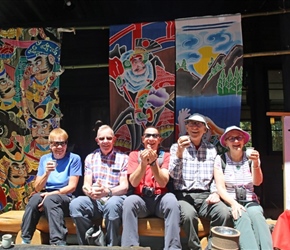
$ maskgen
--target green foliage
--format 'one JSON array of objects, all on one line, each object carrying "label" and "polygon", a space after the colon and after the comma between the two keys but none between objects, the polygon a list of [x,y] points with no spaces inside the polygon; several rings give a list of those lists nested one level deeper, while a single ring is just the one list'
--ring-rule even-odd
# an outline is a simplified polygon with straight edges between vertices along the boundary
[{"label": "green foliage", "polygon": [[282,143],[283,139],[282,125],[282,121],[281,120],[279,121],[275,121],[275,123],[271,125],[272,143],[272,150],[275,151],[282,151],[283,149]]},{"label": "green foliage", "polygon": [[209,69],[210,68],[214,62],[214,58],[212,56],[209,63],[208,64]]},{"label": "green foliage", "polygon": [[228,71],[226,75],[225,69],[222,70],[219,76],[217,83],[217,94],[220,95],[241,95],[242,93],[242,87],[243,71],[243,67],[240,67],[240,69],[236,66],[233,73],[232,69],[231,67]]},{"label": "green foliage", "polygon": [[[224,60],[221,61],[221,63],[216,63],[215,66],[212,66],[214,62],[214,58],[211,58],[209,64],[208,62],[208,66],[212,68],[211,69],[207,79],[207,81],[210,81],[213,77],[219,73],[219,76],[217,82],[217,94],[220,95],[242,95],[242,89],[243,71],[243,67],[238,68],[237,65],[234,69],[234,73],[232,68],[229,68],[228,72],[225,71],[225,65],[226,67]],[[187,64],[186,60],[184,58],[181,63],[176,63],[176,70],[182,69],[186,71],[188,71]]]},{"label": "green foliage", "polygon": [[[282,133],[282,122],[280,121],[275,121],[275,123],[271,125],[272,143],[272,151],[281,151],[283,150],[282,145],[283,136]],[[251,136],[251,130],[252,132],[251,126],[251,122],[249,121],[241,121],[240,123],[240,127],[245,131],[247,131]],[[251,139],[247,144],[246,146],[253,146],[252,143]]]},{"label": "green foliage", "polygon": [[[245,131],[249,133],[251,136],[251,130],[252,132],[251,125],[251,121],[241,121],[240,124],[240,128],[241,128]],[[250,140],[247,144],[246,146],[252,146],[252,141]]]},{"label": "green foliage", "polygon": [[[214,67],[212,67],[207,80],[208,81],[215,75],[221,71],[225,66],[224,60],[222,60],[221,64],[218,63],[218,61]],[[210,61],[209,65],[210,67],[213,63],[213,61]],[[211,58],[212,60],[214,59],[212,58]]]},{"label": "green foliage", "polygon": [[186,60],[184,59],[183,58],[181,65],[178,63],[176,65],[176,70],[182,69],[186,71],[188,71],[187,66]]}]

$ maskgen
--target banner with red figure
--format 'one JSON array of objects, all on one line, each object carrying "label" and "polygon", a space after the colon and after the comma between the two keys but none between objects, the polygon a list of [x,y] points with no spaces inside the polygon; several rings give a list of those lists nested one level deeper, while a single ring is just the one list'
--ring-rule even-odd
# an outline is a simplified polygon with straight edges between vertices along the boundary
[{"label": "banner with red figure", "polygon": [[117,138],[115,146],[120,150],[127,153],[135,149],[142,147],[142,143],[141,139],[144,129],[149,126],[155,126],[160,130],[160,134],[162,138],[162,146],[166,148],[170,147],[174,139],[174,125],[175,71],[175,29],[173,21],[165,22],[141,23],[125,25],[111,26],[110,29],[109,52],[110,103],[110,119]]}]

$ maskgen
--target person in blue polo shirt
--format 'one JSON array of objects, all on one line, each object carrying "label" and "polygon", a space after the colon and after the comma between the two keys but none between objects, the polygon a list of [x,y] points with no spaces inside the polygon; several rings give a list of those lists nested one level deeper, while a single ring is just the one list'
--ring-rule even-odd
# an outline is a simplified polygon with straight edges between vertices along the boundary
[{"label": "person in blue polo shirt", "polygon": [[69,215],[69,204],[71,200],[72,194],[75,190],[77,186],[79,178],[82,174],[82,166],[80,156],[67,151],[68,135],[64,129],[56,128],[49,133],[49,140],[51,152],[42,156],[40,159],[38,171],[35,182],[35,189],[36,193],[32,195],[26,207],[21,226],[22,236],[21,234],[23,244],[29,244],[31,240],[41,215],[43,214],[47,217],[49,225],[50,245],[66,245],[66,238],[68,230],[65,225],[64,217]]}]

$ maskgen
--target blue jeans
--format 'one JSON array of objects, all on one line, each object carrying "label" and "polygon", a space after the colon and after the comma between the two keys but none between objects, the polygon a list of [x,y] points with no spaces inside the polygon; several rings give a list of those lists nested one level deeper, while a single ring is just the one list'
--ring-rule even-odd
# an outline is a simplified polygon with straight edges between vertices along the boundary
[{"label": "blue jeans", "polygon": [[70,204],[70,215],[73,219],[76,226],[78,245],[89,245],[85,238],[85,234],[88,229],[93,226],[92,220],[97,219],[104,218],[106,226],[106,238],[107,246],[116,246],[120,245],[120,228],[121,224],[122,208],[123,202],[126,197],[125,195],[121,196],[112,196],[103,206],[100,201],[93,200],[87,196],[80,196],[72,200]]}]

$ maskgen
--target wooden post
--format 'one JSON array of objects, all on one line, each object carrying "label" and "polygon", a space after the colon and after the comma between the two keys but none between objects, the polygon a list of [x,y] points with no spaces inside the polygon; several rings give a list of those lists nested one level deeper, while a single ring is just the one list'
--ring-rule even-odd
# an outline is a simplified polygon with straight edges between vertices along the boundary
[{"label": "wooden post", "polygon": [[290,209],[290,116],[284,116],[283,119],[283,156],[284,164],[284,209]]},{"label": "wooden post", "polygon": [[280,116],[282,121],[283,139],[283,182],[284,202],[284,210],[289,209],[290,209],[290,112],[267,112],[267,116]]}]

